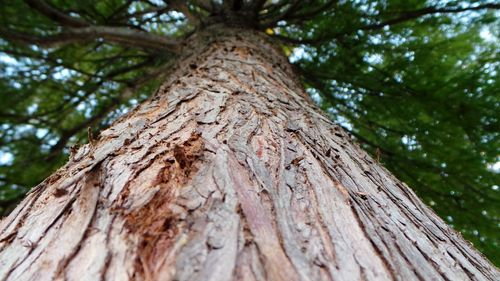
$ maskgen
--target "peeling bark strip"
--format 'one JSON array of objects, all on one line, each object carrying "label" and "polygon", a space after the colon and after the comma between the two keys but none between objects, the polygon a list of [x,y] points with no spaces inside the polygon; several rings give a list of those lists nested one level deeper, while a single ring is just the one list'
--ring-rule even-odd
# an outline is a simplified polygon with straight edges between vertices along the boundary
[{"label": "peeling bark strip", "polygon": [[96,144],[83,146],[65,166],[32,191],[10,216],[0,222],[0,280],[345,280],[500,280],[499,271],[423,204],[408,187],[396,179],[351,141],[349,137],[314,106],[295,79],[289,65],[264,37],[249,31],[225,29],[225,36],[195,35],[192,51],[180,62],[180,66],[154,97],[104,131]]}]

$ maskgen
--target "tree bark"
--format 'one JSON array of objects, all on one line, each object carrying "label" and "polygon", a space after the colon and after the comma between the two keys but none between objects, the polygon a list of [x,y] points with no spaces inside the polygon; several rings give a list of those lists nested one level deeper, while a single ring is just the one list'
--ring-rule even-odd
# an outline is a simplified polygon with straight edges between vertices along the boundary
[{"label": "tree bark", "polygon": [[0,225],[0,280],[353,280],[500,280],[500,272],[458,234],[439,218],[408,188],[357,146],[341,128],[330,121],[311,101],[300,85],[287,61],[265,36],[253,31],[220,28],[198,33],[186,45],[183,58],[168,79],[153,97],[119,120],[71,157],[67,164],[32,190],[26,198]]}]

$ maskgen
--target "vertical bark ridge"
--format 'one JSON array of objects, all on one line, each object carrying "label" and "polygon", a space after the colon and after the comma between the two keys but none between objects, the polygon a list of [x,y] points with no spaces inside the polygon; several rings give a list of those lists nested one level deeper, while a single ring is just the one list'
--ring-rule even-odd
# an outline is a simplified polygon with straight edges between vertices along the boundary
[{"label": "vertical bark ridge", "polygon": [[286,60],[265,37],[251,31],[223,29],[194,35],[183,59],[174,69],[173,73],[153,97],[103,131],[95,144],[85,146],[62,168],[31,193],[10,216],[0,222],[0,280],[266,280],[500,280],[499,272],[417,198],[415,194],[361,150],[339,126],[333,124],[311,101],[301,87]]}]

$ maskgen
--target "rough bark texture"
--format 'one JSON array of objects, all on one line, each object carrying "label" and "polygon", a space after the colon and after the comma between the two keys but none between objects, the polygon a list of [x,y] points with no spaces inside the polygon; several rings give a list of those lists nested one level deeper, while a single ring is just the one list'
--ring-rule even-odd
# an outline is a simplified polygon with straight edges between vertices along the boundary
[{"label": "rough bark texture", "polygon": [[396,179],[351,141],[349,137],[314,106],[296,80],[287,62],[264,37],[250,31],[226,30],[227,36],[197,35],[189,43],[192,47],[171,76],[153,97],[103,132],[99,139],[81,148],[68,164],[34,189],[12,214],[0,223],[0,280],[287,280],[500,280],[499,271],[423,204],[408,187]]}]

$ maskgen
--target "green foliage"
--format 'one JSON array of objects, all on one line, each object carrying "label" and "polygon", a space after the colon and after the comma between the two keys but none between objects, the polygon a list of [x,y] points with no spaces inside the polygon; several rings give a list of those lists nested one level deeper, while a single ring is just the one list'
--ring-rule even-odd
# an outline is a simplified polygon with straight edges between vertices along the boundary
[{"label": "green foliage", "polygon": [[[399,178],[409,184],[438,214],[459,231],[496,264],[500,265],[499,237],[500,229],[500,175],[497,167],[500,162],[499,124],[500,100],[499,6],[491,1],[423,1],[419,0],[351,1],[277,1],[264,1],[257,11],[254,26],[271,34],[279,40],[302,76],[304,84],[318,104],[343,126],[370,152]],[[119,116],[149,96],[160,83],[175,58],[175,52],[148,48],[132,40],[104,35],[55,42],[49,37],[71,31],[82,22],[89,26],[121,27],[171,39],[178,39],[189,35],[224,9],[215,3],[210,8],[198,3],[203,1],[177,1],[175,5],[167,5],[162,1],[127,0],[49,1],[50,6],[71,17],[70,21],[46,15],[27,1],[3,0],[0,15],[0,136],[0,212],[7,213],[26,192],[65,162],[70,146],[85,142],[87,126],[97,132]]]}]

